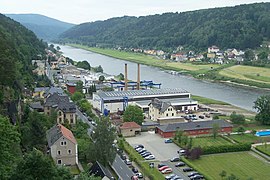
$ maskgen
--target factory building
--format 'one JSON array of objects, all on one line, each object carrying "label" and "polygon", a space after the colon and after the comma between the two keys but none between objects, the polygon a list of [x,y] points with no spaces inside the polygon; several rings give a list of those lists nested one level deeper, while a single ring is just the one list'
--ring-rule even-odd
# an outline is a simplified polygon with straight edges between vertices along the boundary
[{"label": "factory building", "polygon": [[[177,110],[190,109],[188,108],[192,106],[197,107],[197,101],[192,100],[189,92],[180,88],[168,88],[164,89],[158,89],[136,90],[120,91],[102,92],[98,92],[93,95],[92,103],[94,108],[95,108],[101,112],[108,111],[112,113],[124,110],[127,106],[131,104],[133,105],[137,105],[142,108],[145,112],[149,111],[149,104],[153,99],[157,98],[163,101],[168,101],[173,102],[172,104],[176,107],[181,104]],[[188,106],[186,108],[182,106]],[[174,101],[179,101],[178,103]]]}]

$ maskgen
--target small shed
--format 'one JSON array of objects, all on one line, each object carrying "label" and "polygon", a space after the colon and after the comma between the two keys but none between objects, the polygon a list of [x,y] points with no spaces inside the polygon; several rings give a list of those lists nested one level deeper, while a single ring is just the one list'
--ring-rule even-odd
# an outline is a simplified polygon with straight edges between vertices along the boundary
[{"label": "small shed", "polygon": [[119,128],[119,133],[121,134],[125,137],[127,137],[136,136],[136,135],[141,133],[141,126],[139,125],[135,122],[124,122]]}]

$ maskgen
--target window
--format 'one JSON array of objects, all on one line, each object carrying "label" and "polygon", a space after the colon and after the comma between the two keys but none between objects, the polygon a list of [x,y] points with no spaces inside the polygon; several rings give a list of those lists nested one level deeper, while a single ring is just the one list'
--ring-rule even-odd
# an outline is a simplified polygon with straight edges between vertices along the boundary
[{"label": "window", "polygon": [[70,114],[70,118],[73,119],[73,114]]},{"label": "window", "polygon": [[57,164],[61,165],[62,164],[62,160],[60,159],[58,159],[57,162]]},{"label": "window", "polygon": [[59,122],[61,123],[62,122],[62,118],[59,118]]},{"label": "window", "polygon": [[172,116],[174,116],[174,113],[172,113]]},{"label": "window", "polygon": [[60,142],[61,146],[66,146],[67,144],[67,142],[66,141],[62,141]]},{"label": "window", "polygon": [[64,145],[67,145],[67,143],[68,142],[64,141]]},{"label": "window", "polygon": [[61,151],[59,149],[57,154],[60,155],[61,155]]},{"label": "window", "polygon": [[168,116],[168,113],[165,115]]},{"label": "window", "polygon": [[74,123],[73,118],[70,119],[70,120],[71,125],[72,124]]},{"label": "window", "polygon": [[59,112],[59,116],[63,115],[62,114],[60,110]]},{"label": "window", "polygon": [[71,154],[72,152],[72,150],[70,148],[68,151],[68,154]]}]

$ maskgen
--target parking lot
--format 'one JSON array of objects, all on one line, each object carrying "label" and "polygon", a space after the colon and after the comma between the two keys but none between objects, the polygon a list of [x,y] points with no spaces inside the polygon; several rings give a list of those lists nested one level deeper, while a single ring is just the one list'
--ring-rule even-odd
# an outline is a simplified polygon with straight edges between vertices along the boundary
[{"label": "parking lot", "polygon": [[158,134],[155,134],[151,132],[142,132],[141,135],[138,135],[135,137],[126,138],[126,140],[130,145],[134,147],[134,146],[139,144],[143,144],[148,151],[150,151],[154,156],[155,154],[156,159],[160,161],[166,161],[172,158],[173,157],[178,156],[177,151],[180,148],[173,143],[165,143],[164,141],[165,139],[160,137]]}]

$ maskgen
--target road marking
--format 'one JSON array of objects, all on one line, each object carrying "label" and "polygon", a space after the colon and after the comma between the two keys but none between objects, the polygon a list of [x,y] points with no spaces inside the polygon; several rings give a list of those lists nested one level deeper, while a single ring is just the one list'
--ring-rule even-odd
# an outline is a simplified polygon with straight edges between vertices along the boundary
[{"label": "road marking", "polygon": [[129,179],[129,175],[127,174],[126,175]]},{"label": "road marking", "polygon": [[124,169],[121,167],[120,165],[120,169]]}]

